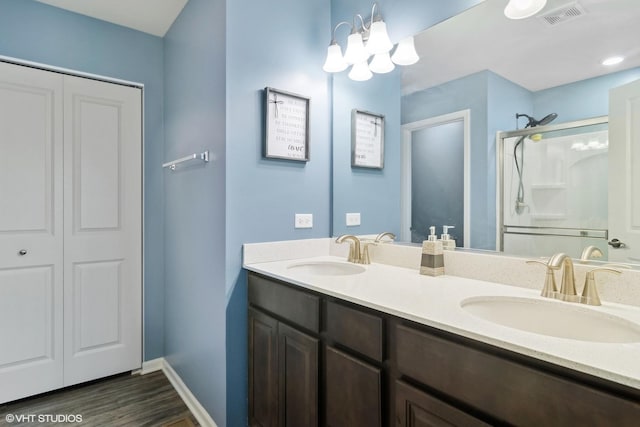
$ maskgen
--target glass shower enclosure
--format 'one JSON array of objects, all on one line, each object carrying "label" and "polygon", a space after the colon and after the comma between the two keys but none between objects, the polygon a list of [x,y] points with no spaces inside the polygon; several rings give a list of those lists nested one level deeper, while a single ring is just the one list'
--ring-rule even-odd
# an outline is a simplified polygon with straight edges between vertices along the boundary
[{"label": "glass shower enclosure", "polygon": [[549,256],[555,253],[563,252],[574,258],[580,258],[583,248],[591,245],[596,246],[604,255],[603,260],[607,259],[608,244],[608,117],[603,117],[497,133],[498,162],[497,215],[497,249],[510,254],[526,256]]}]

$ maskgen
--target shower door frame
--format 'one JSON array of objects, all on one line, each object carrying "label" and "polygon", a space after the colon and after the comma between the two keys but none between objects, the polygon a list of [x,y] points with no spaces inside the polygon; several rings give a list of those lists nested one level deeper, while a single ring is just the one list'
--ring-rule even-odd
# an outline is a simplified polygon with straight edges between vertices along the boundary
[{"label": "shower door frame", "polygon": [[[509,131],[498,131],[496,134],[496,162],[497,168],[496,191],[497,196],[496,199],[496,250],[500,252],[504,251],[504,210],[504,143],[505,139],[514,137],[527,136],[540,133],[563,130],[573,129],[595,125],[604,124],[609,122],[608,115],[568,122],[551,125],[541,126]],[[536,227],[526,227],[530,229]]]}]

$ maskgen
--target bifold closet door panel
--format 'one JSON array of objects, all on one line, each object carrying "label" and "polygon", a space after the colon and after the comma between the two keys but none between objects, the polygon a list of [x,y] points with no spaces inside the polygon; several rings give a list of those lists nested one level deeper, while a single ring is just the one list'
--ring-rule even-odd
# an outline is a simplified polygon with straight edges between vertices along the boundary
[{"label": "bifold closet door panel", "polygon": [[64,264],[64,326],[65,334],[64,383],[69,385],[141,367],[142,338],[141,333],[142,276],[141,265],[142,250],[141,231],[142,206],[141,169],[142,134],[141,89],[65,75],[64,80],[64,193],[65,215]]},{"label": "bifold closet door panel", "polygon": [[62,162],[63,152],[62,105],[63,79],[61,75],[0,62],[0,403],[58,388],[63,385],[63,257],[63,204],[62,191],[63,181]]}]

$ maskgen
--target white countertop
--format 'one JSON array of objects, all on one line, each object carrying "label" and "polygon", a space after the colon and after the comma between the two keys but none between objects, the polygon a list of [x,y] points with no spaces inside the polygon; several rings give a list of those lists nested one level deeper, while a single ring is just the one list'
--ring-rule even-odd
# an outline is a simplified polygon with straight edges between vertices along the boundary
[{"label": "white countertop", "polygon": [[[344,258],[333,256],[317,256],[280,261],[256,262],[243,265],[245,269],[383,312],[542,360],[640,389],[640,343],[599,343],[552,337],[526,332],[496,324],[479,318],[461,309],[460,302],[470,297],[488,296],[524,297],[556,302],[539,296],[539,291],[454,276],[432,277],[421,275],[415,270],[383,264],[363,265],[365,271],[359,274],[339,276],[321,276],[288,269],[293,264],[321,261],[345,262]],[[616,315],[640,325],[640,307],[604,302],[602,306],[595,307],[579,305],[605,314]],[[578,305],[557,301],[557,304]]]}]

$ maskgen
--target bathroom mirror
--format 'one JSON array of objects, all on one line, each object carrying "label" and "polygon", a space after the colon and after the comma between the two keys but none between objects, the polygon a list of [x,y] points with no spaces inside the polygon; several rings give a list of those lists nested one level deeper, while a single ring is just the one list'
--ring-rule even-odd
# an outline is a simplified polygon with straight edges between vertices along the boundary
[{"label": "bathroom mirror", "polygon": [[[364,97],[354,85],[360,84],[363,92],[374,92],[385,98],[387,111],[375,111],[386,115],[387,122],[385,171],[349,171],[339,166],[350,159],[343,157],[337,135],[342,118],[334,112],[333,233],[371,234],[391,230],[408,242],[407,231],[413,224],[403,224],[402,208],[407,209],[406,188],[409,177],[403,165],[408,147],[402,131],[407,126],[421,121],[469,111],[467,159],[457,162],[467,186],[466,197],[467,225],[460,228],[469,233],[464,246],[468,248],[496,250],[497,244],[497,168],[496,135],[498,131],[508,131],[525,128],[529,120],[525,117],[516,120],[515,113],[523,113],[537,121],[550,113],[557,113],[553,125],[607,115],[609,90],[640,78],[640,53],[634,44],[640,37],[640,8],[635,0],[548,0],[547,5],[537,16],[521,20],[508,20],[502,13],[507,0],[488,0],[414,36],[421,60],[417,64],[395,70],[389,75],[377,75],[365,84],[348,81],[340,76],[334,76],[334,111],[338,101],[344,109],[346,88],[354,108],[363,107],[359,104]],[[360,227],[345,227],[345,212],[361,213]],[[600,64],[606,57],[617,54],[627,55],[622,63],[609,67]],[[440,196],[431,199],[432,204],[444,206],[449,203]],[[442,192],[448,193],[442,173],[431,178],[442,180]],[[455,229],[451,233],[462,247],[463,237]],[[440,235],[442,224],[436,223]],[[464,189],[459,197],[465,200]]]}]

